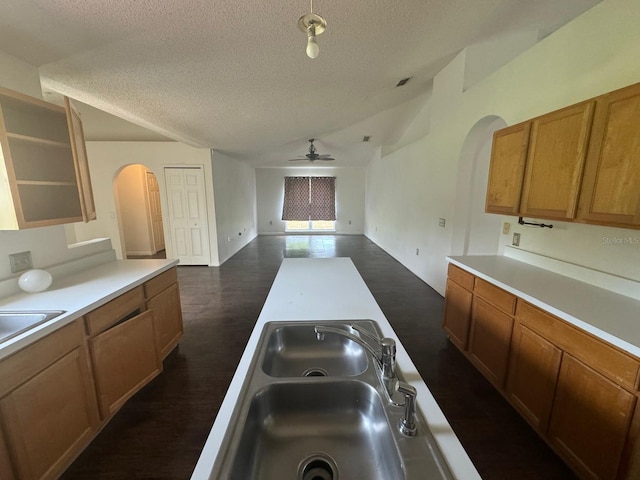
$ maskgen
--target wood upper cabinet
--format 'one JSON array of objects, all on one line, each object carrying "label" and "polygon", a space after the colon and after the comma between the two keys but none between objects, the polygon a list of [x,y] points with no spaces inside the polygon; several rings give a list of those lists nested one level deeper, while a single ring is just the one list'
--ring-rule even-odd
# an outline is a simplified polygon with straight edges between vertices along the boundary
[{"label": "wood upper cabinet", "polygon": [[173,267],[148,281],[144,285],[144,293],[147,309],[154,311],[154,322],[157,348],[162,360],[175,348],[183,333],[183,325],[177,273],[177,268]]},{"label": "wood upper cabinet", "polygon": [[640,97],[640,84],[635,84],[495,132],[494,136],[486,199],[486,212],[493,213],[581,222],[631,228],[640,228]]},{"label": "wood upper cabinet", "polygon": [[559,374],[562,351],[544,338],[520,323],[516,322],[513,333],[511,354],[509,364],[509,373],[506,388],[506,392],[513,405],[530,424],[539,432],[544,433],[546,430],[553,403],[557,379]]},{"label": "wood upper cabinet", "polygon": [[94,436],[99,426],[99,421],[94,386],[92,380],[80,322],[75,322],[67,326],[0,362],[0,414],[5,431],[5,436],[14,464],[15,475],[22,480],[57,478],[66,467],[79,453]]},{"label": "wood upper cabinet", "polygon": [[533,120],[525,173],[520,211],[523,216],[564,219],[571,219],[575,217],[592,121],[595,101],[590,101],[579,104],[544,115]]},{"label": "wood upper cabinet", "polygon": [[85,222],[96,219],[96,212],[87,155],[82,121],[79,114],[73,107],[68,97],[65,97],[65,106],[73,156],[77,182],[81,204],[83,220]]},{"label": "wood upper cabinet", "polygon": [[531,126],[530,121],[502,129],[494,132],[485,208],[486,212],[504,214],[515,214],[519,212],[522,188]]},{"label": "wood upper cabinet", "polygon": [[636,228],[640,226],[640,83],[597,98],[592,137],[585,171],[583,192],[580,203],[579,218],[583,221]]},{"label": "wood upper cabinet", "polygon": [[564,353],[554,404],[548,431],[548,437],[551,443],[563,456],[568,463],[585,478],[593,479],[612,480],[617,477],[620,462],[637,398],[570,355]]},{"label": "wood upper cabinet", "polygon": [[[89,179],[81,127],[77,123],[77,119],[69,119],[65,108],[0,87],[0,145],[3,157],[0,163],[0,230],[11,230],[85,221],[95,218],[95,212]],[[78,155],[85,156],[79,162]]]}]

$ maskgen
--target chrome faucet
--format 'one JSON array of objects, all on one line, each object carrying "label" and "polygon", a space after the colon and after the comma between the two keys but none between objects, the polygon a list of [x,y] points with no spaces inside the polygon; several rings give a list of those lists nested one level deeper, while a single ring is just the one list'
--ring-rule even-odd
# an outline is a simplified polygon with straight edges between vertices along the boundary
[{"label": "chrome faucet", "polygon": [[[357,336],[343,329],[329,326],[315,326],[314,329],[318,340],[323,340],[325,332],[343,336],[355,342],[369,352],[376,361],[378,366],[381,379],[389,398],[391,402],[397,405],[402,405],[404,402],[404,394],[398,391],[396,387],[398,380],[396,372],[396,343],[393,339],[386,337],[381,338],[361,327],[351,324],[346,324],[345,326],[357,332]],[[376,343],[380,350],[379,352],[369,343],[362,338],[365,337]]]}]

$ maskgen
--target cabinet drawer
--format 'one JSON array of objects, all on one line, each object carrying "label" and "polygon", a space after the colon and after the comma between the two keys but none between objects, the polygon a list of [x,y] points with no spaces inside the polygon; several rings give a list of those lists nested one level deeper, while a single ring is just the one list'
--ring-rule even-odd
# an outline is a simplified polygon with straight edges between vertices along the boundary
[{"label": "cabinet drawer", "polygon": [[521,322],[540,334],[566,352],[571,354],[591,367],[620,385],[632,390],[637,388],[637,381],[640,370],[640,361],[589,334],[584,332],[560,319],[549,314],[523,301],[518,301],[516,317]]},{"label": "cabinet drawer", "polygon": [[512,316],[515,310],[516,297],[496,286],[479,278],[478,278],[475,283],[474,295],[475,294],[483,298],[497,308]]},{"label": "cabinet drawer", "polygon": [[147,281],[144,285],[145,298],[149,299],[155,296],[167,288],[171,285],[177,282],[177,269],[174,267]]},{"label": "cabinet drawer", "polygon": [[139,312],[144,310],[144,295],[142,286],[138,286],[100,307],[85,315],[87,331],[89,335],[94,335],[99,333],[127,317],[133,312]]},{"label": "cabinet drawer", "polygon": [[78,319],[9,357],[0,362],[0,398],[4,395],[35,375],[69,352],[83,343],[84,334],[80,319]]},{"label": "cabinet drawer", "polygon": [[474,285],[474,281],[475,277],[470,273],[450,263],[448,267],[448,277],[466,289],[472,292]]}]

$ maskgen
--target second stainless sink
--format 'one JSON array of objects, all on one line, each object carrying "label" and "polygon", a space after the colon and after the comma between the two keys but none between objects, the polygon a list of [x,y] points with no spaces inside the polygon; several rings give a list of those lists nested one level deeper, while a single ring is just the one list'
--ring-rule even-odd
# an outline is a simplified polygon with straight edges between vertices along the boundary
[{"label": "second stainless sink", "polygon": [[0,343],[10,339],[36,326],[53,319],[65,312],[58,310],[49,310],[47,311],[0,311]]},{"label": "second stainless sink", "polygon": [[318,341],[314,329],[314,325],[288,325],[276,328],[268,337],[262,368],[266,374],[275,377],[326,376],[354,376],[362,374],[368,368],[368,360],[365,350],[356,343],[342,336],[330,335],[322,342]]}]

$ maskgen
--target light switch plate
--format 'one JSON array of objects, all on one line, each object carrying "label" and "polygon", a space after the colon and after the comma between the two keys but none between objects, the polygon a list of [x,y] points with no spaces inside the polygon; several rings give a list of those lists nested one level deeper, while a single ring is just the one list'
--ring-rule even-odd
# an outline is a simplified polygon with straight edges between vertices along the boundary
[{"label": "light switch plate", "polygon": [[509,233],[510,229],[510,223],[508,222],[504,222],[503,225],[502,233],[506,235],[507,234]]},{"label": "light switch plate", "polygon": [[27,251],[8,255],[9,256],[11,272],[16,273],[28,270],[32,268],[31,252]]}]

